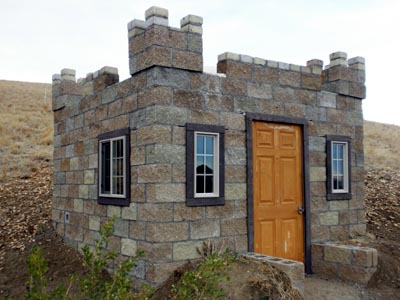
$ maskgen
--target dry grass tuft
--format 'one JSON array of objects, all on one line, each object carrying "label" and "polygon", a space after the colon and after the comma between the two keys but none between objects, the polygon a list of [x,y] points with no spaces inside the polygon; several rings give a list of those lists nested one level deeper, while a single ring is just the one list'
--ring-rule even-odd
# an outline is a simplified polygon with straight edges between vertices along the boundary
[{"label": "dry grass tuft", "polygon": [[0,180],[4,180],[12,176],[26,176],[44,166],[48,166],[52,159],[53,143],[53,115],[51,109],[51,85],[43,83],[32,83],[0,80]]},{"label": "dry grass tuft", "polygon": [[400,130],[400,126],[386,124],[368,121],[364,121],[364,139],[365,161],[366,168],[390,168],[396,170],[400,170]]}]

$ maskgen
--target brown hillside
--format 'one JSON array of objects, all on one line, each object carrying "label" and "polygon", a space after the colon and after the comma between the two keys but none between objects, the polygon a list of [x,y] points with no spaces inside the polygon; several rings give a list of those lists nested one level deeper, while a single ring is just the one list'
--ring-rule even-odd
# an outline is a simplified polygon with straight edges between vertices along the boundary
[{"label": "brown hillside", "polygon": [[4,179],[10,176],[19,176],[26,175],[33,171],[37,170],[40,166],[49,164],[52,156],[53,126],[51,107],[51,85],[44,83],[34,83],[11,81],[0,80],[0,179]]},{"label": "brown hillside", "polygon": [[369,168],[390,168],[396,170],[400,170],[400,126],[386,124],[368,121],[364,121],[364,129],[365,165]]}]

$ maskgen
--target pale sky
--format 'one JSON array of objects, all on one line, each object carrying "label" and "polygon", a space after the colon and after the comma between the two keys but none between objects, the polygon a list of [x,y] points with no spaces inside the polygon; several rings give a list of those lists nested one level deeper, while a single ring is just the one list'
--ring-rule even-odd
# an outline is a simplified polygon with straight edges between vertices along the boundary
[{"label": "pale sky", "polygon": [[367,90],[367,99],[363,100],[364,116],[367,120],[400,125],[400,105],[398,73],[400,69],[400,1],[396,0],[257,0],[211,0],[182,1],[112,0],[0,0],[0,79],[37,82],[51,82],[51,76],[66,67],[76,69],[78,78],[107,66],[118,67],[121,81],[129,77],[128,68],[128,58],[127,23],[133,19],[144,19],[145,10],[154,5],[169,9],[169,26],[179,27],[180,19],[189,14],[203,16],[203,53],[205,66],[216,66],[218,55],[226,51],[305,66],[307,60],[318,58],[329,64],[329,54],[338,51],[348,52],[348,57],[361,56],[366,58]]}]

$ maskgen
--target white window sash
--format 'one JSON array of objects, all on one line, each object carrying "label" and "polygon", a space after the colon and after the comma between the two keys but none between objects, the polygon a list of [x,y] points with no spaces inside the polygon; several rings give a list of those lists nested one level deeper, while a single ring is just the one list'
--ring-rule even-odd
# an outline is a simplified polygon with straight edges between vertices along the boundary
[{"label": "white window sash", "polygon": [[[120,198],[126,198],[126,142],[126,138],[127,137],[123,136],[113,138],[101,140],[99,143],[99,152],[100,160],[99,158],[100,163],[99,170],[99,180],[101,183],[103,174],[102,173],[103,166],[102,165],[101,148],[102,144],[106,142],[110,142],[110,194],[103,194],[101,191],[101,184],[99,184],[99,196],[105,197]],[[123,190],[123,194],[114,194],[113,187],[113,142],[119,140],[123,140],[122,147],[122,157],[123,171],[122,180]]]},{"label": "white window sash", "polygon": [[[348,142],[332,141],[331,144],[331,181],[332,193],[348,193],[349,191],[349,173],[348,175],[349,170],[348,165],[349,167],[348,146]],[[333,166],[336,162],[336,160],[334,160],[333,151],[335,145],[338,145],[336,144],[344,145],[343,150],[343,155],[340,159],[343,161],[343,189],[335,189],[334,184],[334,178],[336,174],[333,173]]]},{"label": "white window sash", "polygon": [[[219,197],[219,133],[206,132],[196,131],[194,134],[194,158],[193,156],[194,162],[194,198],[210,198]],[[214,154],[213,152],[214,162],[213,185],[214,191],[211,193],[196,193],[197,187],[197,175],[196,171],[197,149],[197,136],[199,135],[206,136],[210,136],[214,137]]]}]

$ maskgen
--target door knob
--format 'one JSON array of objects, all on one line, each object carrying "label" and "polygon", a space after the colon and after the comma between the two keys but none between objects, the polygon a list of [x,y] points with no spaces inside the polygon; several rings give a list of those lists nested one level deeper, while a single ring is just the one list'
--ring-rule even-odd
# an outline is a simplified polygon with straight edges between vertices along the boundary
[{"label": "door knob", "polygon": [[302,206],[298,206],[298,214],[302,215],[304,212],[304,207]]}]

